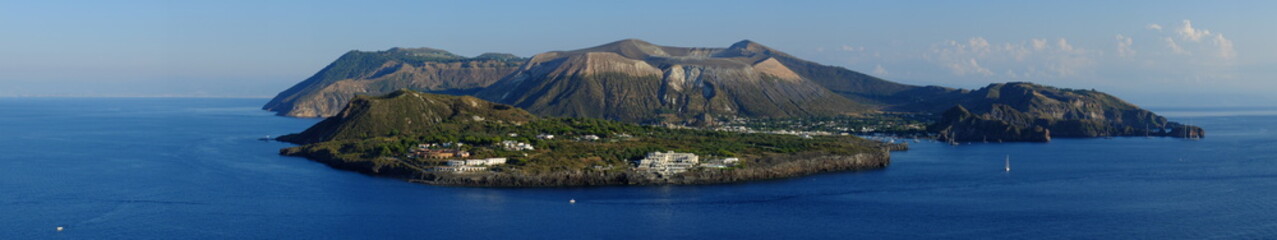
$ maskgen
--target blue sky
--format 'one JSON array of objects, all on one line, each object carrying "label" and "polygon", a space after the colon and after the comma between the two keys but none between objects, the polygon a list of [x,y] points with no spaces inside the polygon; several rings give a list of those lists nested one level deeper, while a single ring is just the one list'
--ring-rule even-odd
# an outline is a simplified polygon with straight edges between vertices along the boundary
[{"label": "blue sky", "polygon": [[395,47],[433,47],[471,56],[486,52],[505,52],[525,56],[547,51],[581,48],[626,38],[640,38],[660,45],[722,47],[747,38],[818,63],[841,66],[903,83],[972,88],[995,82],[1028,81],[1073,88],[1096,88],[1145,106],[1186,105],[1272,105],[1277,102],[1277,45],[1277,3],[1270,1],[1058,1],[557,1],[215,1],[201,2],[155,1],[100,2],[4,0],[0,4],[0,96],[214,96],[219,97],[270,96],[306,78],[348,50],[379,50]]}]

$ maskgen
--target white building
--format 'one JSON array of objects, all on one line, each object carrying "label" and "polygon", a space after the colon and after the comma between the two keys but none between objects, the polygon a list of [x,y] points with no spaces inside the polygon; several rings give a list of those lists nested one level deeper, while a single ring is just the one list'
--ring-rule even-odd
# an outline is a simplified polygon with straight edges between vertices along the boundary
[{"label": "white building", "polygon": [[554,139],[555,136],[550,134],[538,134],[536,137],[539,139],[543,139],[548,140]]},{"label": "white building", "polygon": [[434,170],[444,172],[475,172],[488,170],[488,166],[505,164],[507,162],[507,158],[486,158],[484,159],[450,160],[446,161],[446,166],[435,167]]},{"label": "white building", "polygon": [[726,168],[738,165],[740,160],[737,158],[725,158],[721,159],[713,159],[705,161],[700,164],[701,167],[712,168]]},{"label": "white building", "polygon": [[441,166],[436,168],[435,166],[434,171],[459,173],[466,172],[474,172],[483,171],[487,170],[487,167],[481,166]]},{"label": "white building", "polygon": [[586,135],[581,137],[582,140],[591,141],[596,141],[602,139],[596,135]]},{"label": "white building", "polygon": [[510,140],[506,140],[499,143],[501,147],[509,151],[530,151],[535,149],[531,144],[520,142]]},{"label": "white building", "polygon": [[447,166],[488,166],[505,164],[507,162],[507,158],[487,158],[483,159],[477,159],[455,160],[448,160],[446,163]]},{"label": "white building", "polygon": [[699,162],[699,157],[691,153],[680,153],[669,151],[667,152],[650,152],[645,158],[638,161],[636,169],[640,171],[645,171],[659,173],[663,175],[678,174],[696,166]]}]

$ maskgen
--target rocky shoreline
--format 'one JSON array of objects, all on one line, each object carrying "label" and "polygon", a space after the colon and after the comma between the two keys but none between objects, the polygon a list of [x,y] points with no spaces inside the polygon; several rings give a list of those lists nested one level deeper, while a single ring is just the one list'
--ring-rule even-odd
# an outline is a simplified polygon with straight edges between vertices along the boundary
[{"label": "rocky shoreline", "polygon": [[703,169],[662,177],[650,173],[625,171],[578,170],[531,174],[514,171],[458,174],[426,171],[395,160],[345,160],[336,158],[334,154],[327,152],[306,152],[298,148],[289,148],[281,149],[281,155],[304,157],[338,169],[355,171],[370,175],[395,178],[417,183],[436,185],[478,187],[560,187],[583,186],[715,184],[787,178],[834,172],[879,169],[890,165],[890,151],[906,151],[909,147],[904,144],[883,144],[878,151],[845,156],[835,156],[807,153],[768,156],[756,160],[749,167],[734,169]]}]

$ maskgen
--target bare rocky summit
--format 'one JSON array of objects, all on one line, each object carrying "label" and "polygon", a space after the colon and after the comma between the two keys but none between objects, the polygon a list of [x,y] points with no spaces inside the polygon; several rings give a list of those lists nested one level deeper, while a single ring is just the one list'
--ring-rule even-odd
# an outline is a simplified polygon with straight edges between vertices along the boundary
[{"label": "bare rocky summit", "polygon": [[441,50],[426,48],[393,48],[389,50],[373,52],[350,51],[308,79],[282,92],[265,105],[263,109],[276,112],[280,115],[296,117],[326,117],[336,115],[350,100],[359,95],[379,96],[400,89],[409,89],[426,92],[454,94],[470,94],[491,84],[516,69],[525,60],[509,54],[490,53],[471,58],[463,57]]}]

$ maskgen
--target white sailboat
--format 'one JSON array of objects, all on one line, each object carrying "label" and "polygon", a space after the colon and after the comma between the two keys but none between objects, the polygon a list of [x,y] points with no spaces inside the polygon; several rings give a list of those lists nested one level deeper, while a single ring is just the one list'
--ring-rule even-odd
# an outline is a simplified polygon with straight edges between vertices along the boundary
[{"label": "white sailboat", "polygon": [[1007,155],[1005,159],[1005,168],[1004,166],[1005,172],[1010,172],[1011,170],[1010,164],[1009,161],[1009,155]]}]

